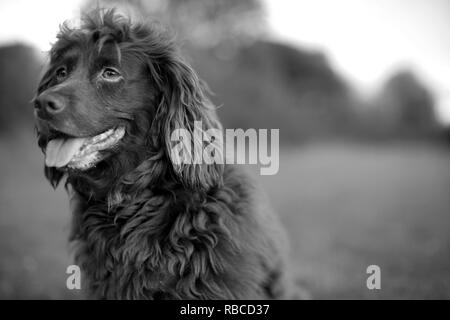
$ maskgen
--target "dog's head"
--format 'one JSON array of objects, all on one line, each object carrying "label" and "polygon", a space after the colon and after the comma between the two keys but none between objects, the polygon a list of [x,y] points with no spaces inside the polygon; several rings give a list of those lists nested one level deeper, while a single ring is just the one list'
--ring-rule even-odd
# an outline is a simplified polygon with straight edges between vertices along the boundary
[{"label": "dog's head", "polygon": [[193,131],[195,121],[201,121],[204,129],[221,128],[199,79],[191,67],[182,60],[174,43],[160,27],[147,24],[134,24],[110,10],[105,12],[96,11],[85,16],[80,27],[74,28],[63,25],[57,41],[51,49],[49,65],[39,85],[34,103],[38,142],[45,154],[45,171],[47,177],[55,187],[66,172],[69,179],[81,178],[107,187],[146,162],[146,170],[155,175],[171,176],[184,185],[197,188],[209,188],[220,182],[222,167],[217,164],[186,164],[174,163],[171,154],[171,134],[175,129],[182,128]]}]

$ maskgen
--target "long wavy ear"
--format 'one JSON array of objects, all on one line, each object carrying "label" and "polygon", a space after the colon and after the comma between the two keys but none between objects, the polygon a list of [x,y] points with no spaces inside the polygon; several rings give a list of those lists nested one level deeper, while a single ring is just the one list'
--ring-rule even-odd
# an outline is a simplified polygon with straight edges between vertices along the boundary
[{"label": "long wavy ear", "polygon": [[[216,114],[213,106],[205,94],[205,88],[193,69],[176,55],[165,59],[164,63],[157,66],[160,76],[158,80],[162,95],[155,117],[159,127],[162,143],[171,162],[175,173],[185,186],[203,190],[207,190],[222,183],[223,164],[220,160],[222,156],[222,128]],[[215,156],[208,158],[208,152]]]}]

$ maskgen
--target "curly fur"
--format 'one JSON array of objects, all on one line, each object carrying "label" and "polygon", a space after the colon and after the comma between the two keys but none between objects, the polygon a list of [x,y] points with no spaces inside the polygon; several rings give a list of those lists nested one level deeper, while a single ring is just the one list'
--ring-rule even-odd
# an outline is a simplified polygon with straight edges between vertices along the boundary
[{"label": "curly fur", "polygon": [[[205,128],[222,128],[206,95],[204,86],[190,66],[183,61],[170,37],[156,26],[147,24],[134,24],[111,11],[88,14],[79,28],[63,27],[50,54],[52,61],[73,44],[89,48],[94,43],[97,48],[112,39],[120,53],[120,59],[135,59],[144,63],[148,74],[148,95],[139,97],[140,103],[130,101],[135,107],[120,111],[120,121],[126,124],[126,135],[117,150],[109,151],[108,157],[94,168],[86,171],[67,171],[46,167],[45,174],[55,188],[66,173],[66,185],[71,197],[73,220],[71,238],[76,248],[76,262],[81,268],[91,297],[106,299],[222,299],[293,298],[286,262],[287,241],[277,218],[253,183],[238,168],[226,165],[175,165],[170,156],[170,134],[175,127],[193,129],[194,120],[201,120]],[[45,130],[46,123],[38,120],[39,145],[44,149],[50,137]],[[38,95],[52,87],[50,67],[38,88]]]}]

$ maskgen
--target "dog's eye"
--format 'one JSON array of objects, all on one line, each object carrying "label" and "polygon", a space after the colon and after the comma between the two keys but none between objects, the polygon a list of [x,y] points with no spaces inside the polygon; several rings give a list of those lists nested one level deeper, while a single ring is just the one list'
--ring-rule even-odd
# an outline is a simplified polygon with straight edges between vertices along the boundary
[{"label": "dog's eye", "polygon": [[55,73],[57,80],[60,81],[64,80],[67,77],[68,73],[66,67],[61,67],[57,69]]},{"label": "dog's eye", "polygon": [[112,81],[117,80],[121,77],[121,74],[116,69],[112,68],[104,68],[101,75],[104,79]]}]

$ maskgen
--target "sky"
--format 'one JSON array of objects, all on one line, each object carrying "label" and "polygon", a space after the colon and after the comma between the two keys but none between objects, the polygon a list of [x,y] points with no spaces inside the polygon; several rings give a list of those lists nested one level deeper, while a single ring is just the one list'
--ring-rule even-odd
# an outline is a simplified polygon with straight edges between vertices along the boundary
[{"label": "sky", "polygon": [[[270,28],[270,37],[314,50],[320,50],[325,52],[333,66],[363,95],[373,94],[392,73],[402,68],[413,69],[432,90],[436,98],[438,115],[443,122],[450,124],[450,36],[450,0],[263,0],[267,10],[267,21]],[[59,24],[67,18],[77,16],[81,0],[0,0],[0,44],[23,41],[33,44],[41,51],[47,51],[54,40]]]},{"label": "sky", "polygon": [[450,0],[277,0],[265,0],[271,33],[273,37],[305,47],[325,51],[333,66],[352,84],[364,94],[373,94],[392,73],[403,68],[411,68],[431,88],[436,98],[438,113],[443,122],[450,124]]}]

